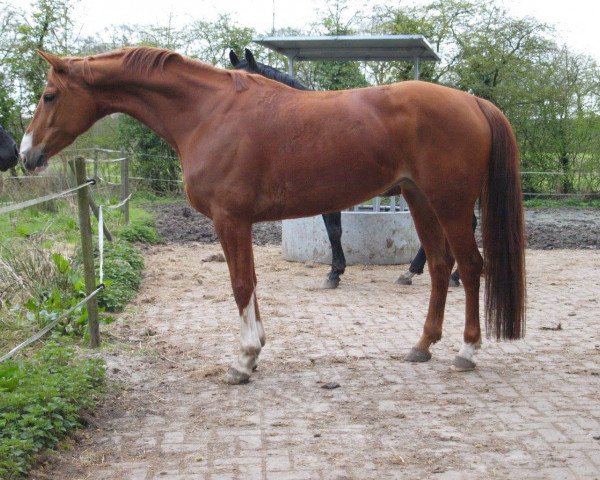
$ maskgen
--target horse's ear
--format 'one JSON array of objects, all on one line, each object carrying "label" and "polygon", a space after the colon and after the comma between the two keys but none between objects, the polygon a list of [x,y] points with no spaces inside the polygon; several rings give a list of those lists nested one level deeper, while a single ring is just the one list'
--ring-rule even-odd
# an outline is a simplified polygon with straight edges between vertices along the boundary
[{"label": "horse's ear", "polygon": [[249,66],[254,70],[258,70],[258,66],[252,53],[249,49],[245,48],[245,58],[247,61]]},{"label": "horse's ear", "polygon": [[37,50],[37,54],[52,66],[54,70],[58,73],[65,73],[68,69],[65,60],[58,56],[50,53],[41,51],[42,50]]},{"label": "horse's ear", "polygon": [[235,52],[232,50],[230,50],[229,57],[232,66],[236,67],[239,63],[239,59]]}]

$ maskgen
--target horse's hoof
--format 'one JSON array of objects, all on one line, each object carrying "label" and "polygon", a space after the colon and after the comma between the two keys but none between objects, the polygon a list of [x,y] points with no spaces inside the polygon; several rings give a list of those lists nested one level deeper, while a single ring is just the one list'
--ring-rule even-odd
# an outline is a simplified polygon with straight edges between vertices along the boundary
[{"label": "horse's hoof", "polygon": [[340,282],[340,279],[333,279],[327,278],[324,282],[322,286],[323,289],[333,289],[337,288]]},{"label": "horse's hoof", "polygon": [[231,366],[226,373],[224,377],[224,381],[226,384],[233,385],[245,384],[249,382],[250,378],[249,374],[241,372]]},{"label": "horse's hoof", "polygon": [[476,364],[474,362],[459,355],[456,355],[452,363],[453,370],[461,372],[474,370],[476,368]]},{"label": "horse's hoof", "polygon": [[407,272],[399,277],[396,282],[397,284],[402,285],[412,285],[412,277],[415,275],[410,272]]},{"label": "horse's hoof", "polygon": [[452,287],[460,287],[460,281],[452,277],[450,277],[449,282],[449,286]]},{"label": "horse's hoof", "polygon": [[413,347],[410,351],[405,358],[405,362],[418,363],[426,362],[431,359],[432,355],[428,350],[424,350]]}]

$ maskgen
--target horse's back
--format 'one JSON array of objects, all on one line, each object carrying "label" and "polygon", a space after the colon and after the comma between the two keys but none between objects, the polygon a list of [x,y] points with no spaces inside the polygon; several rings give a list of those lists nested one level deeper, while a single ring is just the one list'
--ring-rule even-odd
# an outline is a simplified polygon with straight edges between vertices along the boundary
[{"label": "horse's back", "polygon": [[[473,97],[457,90],[422,82],[403,82],[385,86],[330,92],[297,91],[264,79],[238,97],[235,104],[245,115],[237,115],[228,133],[221,128],[220,134],[230,149],[234,131],[244,132],[234,141],[238,154],[231,158],[237,165],[220,162],[219,167],[220,175],[239,176],[239,181],[253,184],[251,191],[257,194],[255,215],[261,220],[337,211],[374,196],[406,179],[412,180],[423,189],[441,188],[450,181],[457,186],[467,178],[482,180],[489,149],[489,128]],[[221,143],[214,143],[215,155],[222,157]],[[478,185],[468,189],[468,197],[480,189]],[[273,196],[273,185],[277,185],[277,194]]]}]

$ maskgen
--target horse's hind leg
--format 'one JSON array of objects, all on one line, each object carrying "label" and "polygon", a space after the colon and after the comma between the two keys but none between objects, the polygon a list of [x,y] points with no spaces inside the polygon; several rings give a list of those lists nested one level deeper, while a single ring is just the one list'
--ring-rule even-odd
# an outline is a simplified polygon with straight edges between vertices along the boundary
[{"label": "horse's hind leg", "polygon": [[[458,267],[452,274],[450,278],[450,286],[453,287],[459,287],[460,285],[460,273],[458,269]],[[477,227],[477,218],[473,212],[472,219],[472,229],[474,233]]]},{"label": "horse's hind leg", "polygon": [[459,215],[453,215],[448,219],[441,215],[441,220],[443,224],[454,255],[458,264],[458,268],[465,292],[465,326],[462,347],[452,363],[455,369],[463,371],[475,368],[474,355],[481,344],[481,334],[479,318],[479,299],[480,277],[483,265],[483,260],[477,247],[473,231],[469,227],[471,223],[472,212],[468,210]]},{"label": "horse's hind leg", "polygon": [[334,289],[340,284],[340,275],[344,273],[346,265],[346,262],[341,243],[342,230],[341,219],[341,212],[333,212],[335,213],[324,214],[322,215],[330,242],[332,251],[332,260],[331,269],[323,285],[323,288]]},{"label": "horse's hind leg", "polygon": [[450,272],[454,261],[449,251],[444,233],[431,206],[423,194],[412,182],[403,186],[403,193],[409,205],[421,243],[425,250],[432,284],[428,312],[421,337],[407,356],[405,361],[416,362],[422,362],[431,359],[429,347],[441,339],[442,335],[442,327]]},{"label": "horse's hind leg", "polygon": [[426,255],[423,246],[420,246],[419,250],[411,262],[408,272],[406,272],[399,277],[396,283],[403,285],[412,285],[412,277],[415,275],[419,275],[423,273],[423,270],[426,263]]},{"label": "horse's hind leg", "polygon": [[264,330],[260,318],[256,296],[256,281],[252,249],[251,224],[235,221],[229,217],[215,218],[215,227],[227,260],[235,300],[239,310],[241,331],[240,332],[240,350],[236,361],[229,369],[225,376],[225,382],[229,384],[236,384],[247,383],[254,368],[260,351],[265,342]]}]

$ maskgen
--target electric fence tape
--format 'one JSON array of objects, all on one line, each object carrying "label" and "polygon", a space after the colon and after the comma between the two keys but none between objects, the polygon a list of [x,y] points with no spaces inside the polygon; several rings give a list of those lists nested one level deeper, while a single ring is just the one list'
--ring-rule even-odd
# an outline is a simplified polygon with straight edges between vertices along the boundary
[{"label": "electric fence tape", "polygon": [[131,194],[118,204],[105,206],[101,205],[99,206],[98,219],[98,239],[99,261],[99,278],[100,284],[103,284],[103,280],[104,274],[103,270],[104,260],[104,233],[103,212],[103,208],[113,209],[117,209],[122,207],[127,202],[131,199],[133,193],[129,193]]},{"label": "electric fence tape", "polygon": [[68,190],[62,192],[51,194],[33,199],[23,202],[17,203],[4,207],[0,208],[0,214],[8,213],[14,211],[26,208],[58,198],[66,196],[73,193],[78,190],[82,188],[86,187],[95,183],[95,180],[89,180],[84,183],[78,186]]}]

